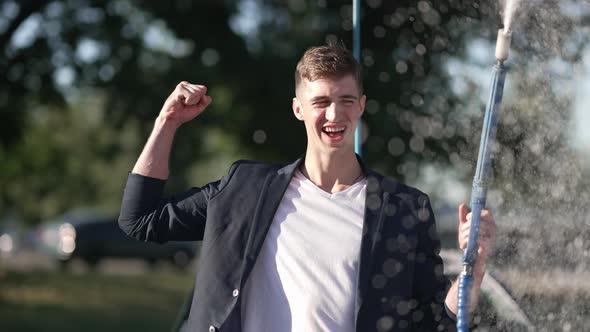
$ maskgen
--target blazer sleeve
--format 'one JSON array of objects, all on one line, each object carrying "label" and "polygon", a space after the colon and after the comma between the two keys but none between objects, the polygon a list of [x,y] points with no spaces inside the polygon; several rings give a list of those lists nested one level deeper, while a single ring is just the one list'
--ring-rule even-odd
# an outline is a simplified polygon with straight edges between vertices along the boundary
[{"label": "blazer sleeve", "polygon": [[418,198],[415,205],[414,214],[418,221],[419,229],[417,250],[416,250],[415,279],[413,292],[418,304],[414,311],[413,316],[414,323],[418,331],[456,331],[454,316],[446,307],[445,302],[446,295],[450,286],[450,281],[445,277],[442,258],[440,256],[440,241],[437,234],[434,216],[428,196],[422,193]]},{"label": "blazer sleeve", "polygon": [[236,162],[230,169],[229,173],[220,180],[210,183],[202,187],[194,187],[182,193],[166,198],[162,197],[165,181],[132,173],[129,174],[123,196],[121,209],[118,221],[120,228],[129,236],[142,241],[164,242],[169,241],[197,241],[202,240],[206,223],[208,202],[225,188],[238,166]]}]

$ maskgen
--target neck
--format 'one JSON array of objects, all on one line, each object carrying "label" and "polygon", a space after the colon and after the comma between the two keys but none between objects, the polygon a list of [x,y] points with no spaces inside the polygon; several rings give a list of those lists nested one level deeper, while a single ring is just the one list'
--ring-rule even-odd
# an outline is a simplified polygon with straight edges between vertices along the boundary
[{"label": "neck", "polygon": [[305,159],[300,168],[303,174],[317,186],[323,190],[330,193],[334,193],[342,191],[346,189],[355,183],[363,177],[362,169],[355,155],[354,151],[328,154],[315,152],[308,149]]}]

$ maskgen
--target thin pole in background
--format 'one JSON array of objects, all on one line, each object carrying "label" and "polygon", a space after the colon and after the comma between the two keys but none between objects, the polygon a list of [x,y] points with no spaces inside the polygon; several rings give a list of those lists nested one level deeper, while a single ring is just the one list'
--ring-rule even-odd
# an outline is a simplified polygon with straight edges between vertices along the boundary
[{"label": "thin pole in background", "polygon": [[[360,26],[359,22],[360,18],[360,0],[353,0],[353,54],[356,60],[360,63]],[[361,130],[362,124],[359,120],[355,133],[355,152],[359,155],[361,155],[361,145],[362,135]]]}]

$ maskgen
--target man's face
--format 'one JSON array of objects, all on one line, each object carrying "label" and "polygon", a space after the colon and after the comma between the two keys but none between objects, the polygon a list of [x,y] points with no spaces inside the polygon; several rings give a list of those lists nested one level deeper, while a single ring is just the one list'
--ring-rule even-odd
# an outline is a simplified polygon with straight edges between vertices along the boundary
[{"label": "man's face", "polygon": [[360,95],[359,89],[353,76],[348,75],[340,78],[322,78],[312,81],[302,80],[297,90],[297,97],[293,99],[293,110],[296,117],[305,123],[309,148],[317,151],[330,153],[336,150],[349,151],[354,151],[354,132],[357,124],[364,110],[366,97]]}]

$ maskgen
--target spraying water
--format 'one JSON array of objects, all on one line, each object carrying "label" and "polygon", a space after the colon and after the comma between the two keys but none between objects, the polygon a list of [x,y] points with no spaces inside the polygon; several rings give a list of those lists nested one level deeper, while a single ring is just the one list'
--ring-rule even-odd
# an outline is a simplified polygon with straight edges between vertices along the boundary
[{"label": "spraying water", "polygon": [[[504,30],[519,31],[513,50],[519,55],[511,58],[512,70],[510,91],[517,91],[516,98],[509,98],[501,123],[499,135],[501,147],[496,159],[496,175],[506,178],[504,183],[496,182],[491,186],[490,201],[501,206],[498,227],[503,228],[498,239],[498,260],[504,269],[515,271],[508,284],[517,286],[524,295],[521,299],[536,322],[548,331],[586,331],[588,312],[588,295],[580,295],[582,287],[590,285],[587,281],[590,251],[587,239],[589,221],[584,199],[588,198],[588,184],[584,185],[584,176],[561,136],[568,129],[569,90],[558,90],[567,81],[574,81],[571,76],[577,68],[575,52],[583,48],[588,29],[577,23],[580,17],[589,17],[578,6],[567,8],[568,12],[560,12],[559,1],[506,1],[501,2]],[[554,279],[568,285],[557,291],[554,283],[545,289],[538,282],[541,277],[522,278],[528,270],[546,271],[548,265],[561,276]],[[551,289],[556,295],[549,297],[529,294],[547,294],[546,289]],[[500,46],[500,31],[496,50],[509,50]],[[557,63],[570,70],[560,72]],[[501,195],[491,195],[496,190],[505,190]],[[503,196],[504,204],[498,204],[499,196]],[[574,282],[585,277],[585,282]],[[490,19],[488,26],[495,23]]]},{"label": "spraying water", "polygon": [[512,30],[512,26],[515,14],[521,2],[520,0],[504,0],[503,3],[503,9],[501,13],[503,17],[503,20],[504,30],[508,32]]}]

